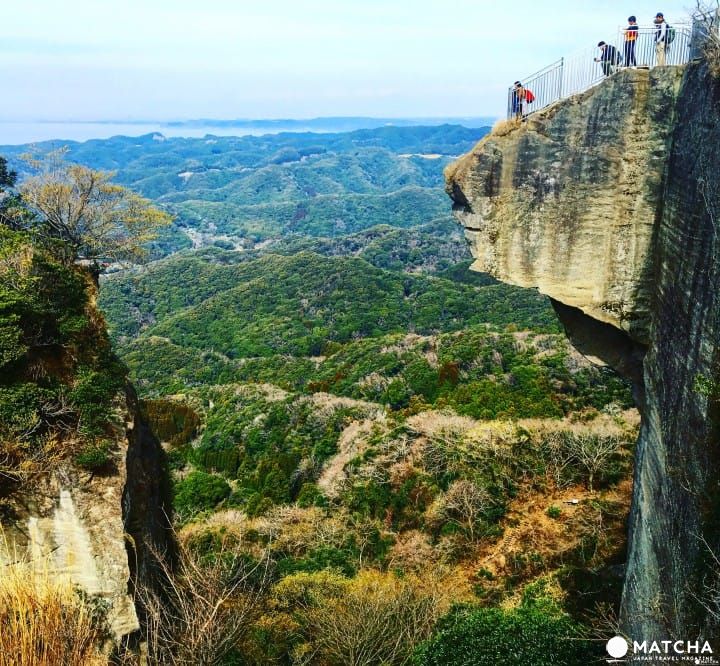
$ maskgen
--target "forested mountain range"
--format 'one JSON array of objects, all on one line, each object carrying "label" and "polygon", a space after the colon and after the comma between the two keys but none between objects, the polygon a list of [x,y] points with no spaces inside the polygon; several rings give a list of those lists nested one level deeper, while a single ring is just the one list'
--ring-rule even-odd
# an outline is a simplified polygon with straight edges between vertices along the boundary
[{"label": "forested mountain range", "polygon": [[175,225],[164,232],[156,249],[160,254],[185,247],[200,243],[202,236],[242,245],[290,232],[320,237],[342,235],[384,223],[405,228],[448,215],[447,201],[442,189],[442,168],[469,148],[489,130],[444,125],[432,127],[387,127],[336,134],[290,133],[263,136],[227,137],[208,136],[203,139],[166,138],[159,134],[72,143],[43,142],[34,146],[0,147],[21,176],[29,170],[19,157],[28,152],[42,153],[64,147],[68,159],[99,169],[116,171],[117,181],[156,201],[176,216]]},{"label": "forested mountain range", "polygon": [[[170,479],[175,534],[202,594],[224,594],[229,566],[239,590],[223,607],[241,630],[224,647],[220,665],[308,664],[345,666],[357,642],[377,652],[377,663],[430,665],[457,644],[491,635],[511,643],[518,627],[535,641],[545,641],[553,664],[579,665],[594,648],[584,641],[588,613],[617,599],[619,579],[611,572],[622,558],[630,482],[630,454],[637,424],[628,385],[606,368],[594,366],[567,343],[547,298],[469,270],[472,262],[461,228],[450,218],[442,168],[473,145],[486,131],[442,126],[364,130],[342,134],[284,134],[264,137],[167,139],[159,135],[68,144],[65,159],[116,172],[116,178],[176,217],[151,246],[147,264],[111,264],[100,277],[99,301],[115,351],[141,398],[141,413],[161,442]],[[5,150],[23,179],[32,169],[19,159],[26,147]],[[183,627],[170,623],[172,649],[180,649]],[[473,656],[493,654],[494,646],[473,646]],[[382,636],[372,627],[376,617],[384,618]],[[35,153],[59,147],[43,143]]]}]

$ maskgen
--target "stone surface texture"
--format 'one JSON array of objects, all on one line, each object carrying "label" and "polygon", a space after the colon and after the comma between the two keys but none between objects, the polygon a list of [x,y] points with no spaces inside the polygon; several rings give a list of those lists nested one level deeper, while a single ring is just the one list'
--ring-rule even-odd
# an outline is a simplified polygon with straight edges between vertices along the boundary
[{"label": "stone surface texture", "polygon": [[632,638],[644,640],[720,638],[716,619],[706,608],[719,601],[707,590],[718,578],[720,543],[720,245],[720,84],[701,62],[685,66],[621,71],[595,88],[534,114],[521,126],[502,125],[446,171],[447,187],[475,258],[473,267],[512,284],[534,288],[550,296],[571,340],[584,353],[617,369],[632,381],[642,416],[642,428],[637,448],[626,574],[621,611],[623,627]]},{"label": "stone surface texture", "polygon": [[107,621],[116,643],[140,629],[137,611],[130,592],[138,580],[144,585],[160,584],[155,566],[156,554],[173,549],[165,505],[163,455],[160,445],[140,417],[134,392],[128,387],[127,402],[123,407],[126,426],[118,431],[113,452],[112,470],[102,474],[83,472],[70,463],[62,463],[31,492],[17,492],[12,499],[12,516],[3,519],[0,561],[24,560],[43,573],[69,581],[91,597],[105,600],[108,609]]}]

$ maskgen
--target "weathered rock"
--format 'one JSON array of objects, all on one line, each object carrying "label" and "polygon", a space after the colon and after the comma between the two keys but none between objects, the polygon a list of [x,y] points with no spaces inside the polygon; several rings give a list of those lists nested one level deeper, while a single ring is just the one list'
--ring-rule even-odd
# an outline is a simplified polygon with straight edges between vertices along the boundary
[{"label": "weathered rock", "polygon": [[24,559],[43,572],[76,585],[91,597],[107,602],[109,629],[117,643],[140,628],[135,605],[129,592],[137,580],[148,586],[158,583],[158,574],[153,567],[157,554],[172,549],[164,487],[166,477],[161,446],[140,417],[134,392],[129,387],[125,415],[128,426],[118,433],[112,456],[112,467],[102,474],[83,472],[70,462],[60,463],[47,478],[29,492],[18,490],[8,504],[12,509],[12,516],[5,519],[2,526],[4,537],[0,559]]},{"label": "weathered rock", "polygon": [[[0,385],[4,397],[23,387],[46,389],[54,383],[63,387],[63,398],[48,399],[45,410],[56,410],[64,419],[39,416],[40,409],[33,411],[34,427],[44,437],[19,436],[11,425],[12,409],[4,409],[0,431],[0,563],[10,561],[34,567],[40,574],[70,582],[107,609],[108,628],[114,639],[106,647],[135,642],[142,622],[142,608],[136,608],[132,593],[137,584],[158,589],[166,581],[157,562],[158,555],[173,554],[173,542],[169,522],[170,507],[163,450],[142,417],[135,392],[127,382],[125,372],[113,356],[103,317],[97,309],[97,283],[93,274],[75,264],[68,266],[29,242],[23,235],[5,242],[0,277],[2,292],[32,275],[34,289],[50,301],[46,314],[13,318],[5,300],[3,322],[22,323],[14,334],[26,343],[12,362],[3,364]],[[79,458],[97,447],[100,440],[109,458],[96,464],[94,473],[84,469]],[[82,428],[81,408],[102,413],[99,430],[90,434]],[[66,328],[62,338],[35,329],[61,330],[61,322],[69,310],[83,325]],[[94,377],[85,393],[73,403],[72,391],[82,386],[83,374]],[[58,281],[59,289],[50,290],[50,281]],[[53,271],[43,272],[43,266],[54,266]],[[112,387],[104,393],[97,385]]]},{"label": "weathered rock", "polygon": [[608,364],[633,381],[643,420],[637,452],[634,493],[629,530],[629,552],[622,606],[623,623],[631,637],[650,640],[718,637],[717,622],[696,598],[708,594],[704,584],[719,573],[710,551],[719,552],[720,470],[719,372],[720,356],[720,158],[720,86],[700,63],[688,66],[624,71],[585,93],[533,115],[526,124],[490,134],[474,150],[447,170],[447,187],[475,258],[474,268],[516,285],[536,288],[551,297],[571,339],[581,351]]},{"label": "weathered rock", "polygon": [[648,340],[649,302],[652,280],[649,248],[659,206],[674,104],[682,75],[674,68],[661,71],[628,70],[585,94],[566,101],[532,117],[528,123],[504,135],[490,134],[474,151],[447,169],[448,188],[476,259],[474,268],[520,286],[536,287],[564,304],[579,308],[593,318],[617,326],[642,342]]}]

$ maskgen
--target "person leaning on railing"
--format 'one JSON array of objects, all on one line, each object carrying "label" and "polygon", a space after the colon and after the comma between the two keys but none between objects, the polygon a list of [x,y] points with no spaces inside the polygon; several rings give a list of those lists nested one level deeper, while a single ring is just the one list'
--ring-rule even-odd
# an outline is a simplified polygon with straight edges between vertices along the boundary
[{"label": "person leaning on railing", "polygon": [[535,100],[535,95],[519,81],[515,81],[511,94],[511,98],[512,116],[518,121],[524,120],[527,114],[527,105],[532,104]]},{"label": "person leaning on railing", "polygon": [[601,63],[603,73],[606,77],[611,75],[614,71],[615,67],[619,65],[621,61],[620,55],[617,49],[613,46],[602,41],[597,44],[601,51],[601,55],[593,60],[600,63]]},{"label": "person leaning on railing", "polygon": [[523,119],[524,106],[526,95],[525,89],[520,81],[515,81],[511,96],[511,100],[512,114],[515,119],[519,121]]}]

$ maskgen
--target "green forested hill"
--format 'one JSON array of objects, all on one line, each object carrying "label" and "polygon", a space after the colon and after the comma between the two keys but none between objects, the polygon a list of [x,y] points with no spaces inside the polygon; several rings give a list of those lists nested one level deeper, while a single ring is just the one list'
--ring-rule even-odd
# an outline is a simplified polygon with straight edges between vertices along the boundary
[{"label": "green forested hill", "polygon": [[[446,125],[434,127],[389,127],[336,134],[297,133],[251,137],[206,137],[202,139],[165,138],[160,135],[116,138],[67,144],[67,158],[95,168],[117,171],[117,180],[168,208],[178,219],[154,246],[159,255],[191,245],[189,233],[197,245],[218,238],[243,243],[294,233],[315,236],[337,236],[383,224],[399,227],[415,226],[447,214],[448,208],[442,180],[442,169],[453,159],[468,150],[489,130]],[[28,169],[18,156],[29,151],[42,152],[58,148],[57,143],[1,148],[21,175]]]},{"label": "green forested hill", "polygon": [[[225,137],[208,135],[204,138],[167,138],[155,133],[136,137],[119,136],[83,142],[62,142],[69,148],[69,159],[100,169],[115,170],[128,182],[142,180],[142,172],[161,169],[187,166],[193,160],[212,162],[219,168],[238,166],[252,167],[260,164],[290,162],[291,151],[296,151],[296,157],[353,151],[370,148],[378,148],[401,154],[409,153],[459,155],[488,132],[490,128],[468,128],[457,125],[389,127],[337,133],[298,132],[252,136]],[[23,154],[30,146],[0,146],[3,155],[11,159]],[[32,147],[42,151],[58,149],[58,141],[38,143]]]},{"label": "green forested hill", "polygon": [[[358,233],[330,238],[326,237],[315,238],[297,234],[270,240],[243,251],[228,251],[222,241],[200,250],[183,252],[150,264],[144,268],[111,275],[105,279],[101,300],[109,313],[113,332],[118,336],[134,335],[143,327],[180,309],[197,303],[215,293],[237,285],[239,277],[238,266],[268,254],[289,256],[302,252],[309,252],[328,257],[354,257],[362,259],[378,268],[409,273],[434,274],[456,282],[482,286],[499,284],[489,276],[470,271],[467,246],[460,227],[450,219],[442,219],[410,229],[403,229],[380,225]],[[507,286],[496,291],[510,294],[520,291]]]},{"label": "green forested hill", "polygon": [[[152,265],[147,271],[110,276],[104,283],[102,302],[120,350],[141,390],[153,395],[183,392],[190,388],[244,382],[260,382],[309,393],[319,391],[386,404],[395,409],[406,407],[413,398],[427,404],[443,404],[474,417],[519,416],[560,416],[572,410],[628,399],[624,385],[607,373],[588,367],[573,370],[568,350],[547,300],[534,292],[501,284],[469,285],[442,278],[378,268],[356,256],[322,256],[305,250],[291,255],[271,254],[243,261],[244,253],[209,250],[178,255]],[[534,333],[513,333],[520,328]]]},{"label": "green forested hill", "polygon": [[419,272],[436,275],[455,281],[481,286],[498,283],[491,276],[468,270],[470,263],[470,253],[461,227],[451,218],[442,218],[413,228],[397,228],[386,225],[379,225],[363,231],[342,236],[313,238],[295,234],[284,238],[268,241],[251,255],[256,256],[264,252],[280,254],[293,254],[305,250],[326,256],[354,256],[359,257],[379,268],[409,272]]},{"label": "green forested hill", "polygon": [[[71,144],[69,158],[98,167],[118,169],[118,178],[179,215],[155,247],[155,261],[101,277],[100,301],[115,349],[124,363],[111,368],[123,378],[126,368],[143,401],[143,413],[164,446],[171,477],[175,526],[201,593],[227,590],[229,565],[267,570],[268,584],[245,581],[253,609],[226,663],[349,663],[323,653],[327,627],[313,624],[325,611],[331,623],[345,617],[342,633],[375,640],[377,609],[385,613],[382,633],[395,642],[406,610],[408,627],[432,611],[424,636],[429,636],[439,616],[462,601],[476,614],[488,606],[502,627],[531,612],[543,636],[548,626],[567,645],[567,609],[584,618],[594,602],[615,594],[602,571],[622,558],[634,422],[628,386],[607,369],[594,366],[572,349],[560,330],[548,298],[469,271],[470,259],[461,229],[450,220],[441,167],[473,144],[482,131],[446,128],[385,128],[345,134],[167,140],[154,136]],[[82,407],[109,404],[108,368],[89,363],[68,395]],[[8,341],[18,340],[14,291],[6,288]],[[18,418],[26,393],[8,394],[6,421]],[[417,637],[397,657],[376,659],[389,664],[409,664]],[[60,328],[84,330],[73,307]],[[41,389],[63,396],[65,388],[52,379]],[[232,593],[222,612],[246,596]],[[30,281],[23,299],[33,302]]]},{"label": "green forested hill", "polygon": [[313,236],[338,235],[355,232],[379,224],[388,224],[401,227],[415,226],[447,213],[446,195],[437,188],[422,188],[415,186],[409,186],[389,193],[331,194],[293,200],[247,205],[238,203],[234,200],[219,202],[196,198],[185,200],[175,205],[173,209],[185,224],[195,229],[206,229],[206,222],[211,221],[214,230],[236,238],[250,236],[256,240],[289,232],[302,233]]},{"label": "green forested hill", "polygon": [[127,335],[140,330],[143,321],[153,321],[146,334],[163,337],[178,345],[200,349],[213,349],[233,358],[264,356],[286,353],[297,356],[320,355],[330,342],[344,343],[353,339],[376,336],[390,332],[430,333],[457,330],[473,324],[488,323],[504,326],[513,322],[536,329],[556,329],[556,325],[546,300],[533,293],[498,285],[476,288],[442,279],[379,269],[356,257],[323,257],[306,251],[290,256],[268,255],[259,259],[230,266],[207,263],[191,255],[185,260],[179,258],[153,270],[149,276],[124,276],[107,280],[102,301],[114,326],[113,333]]}]

